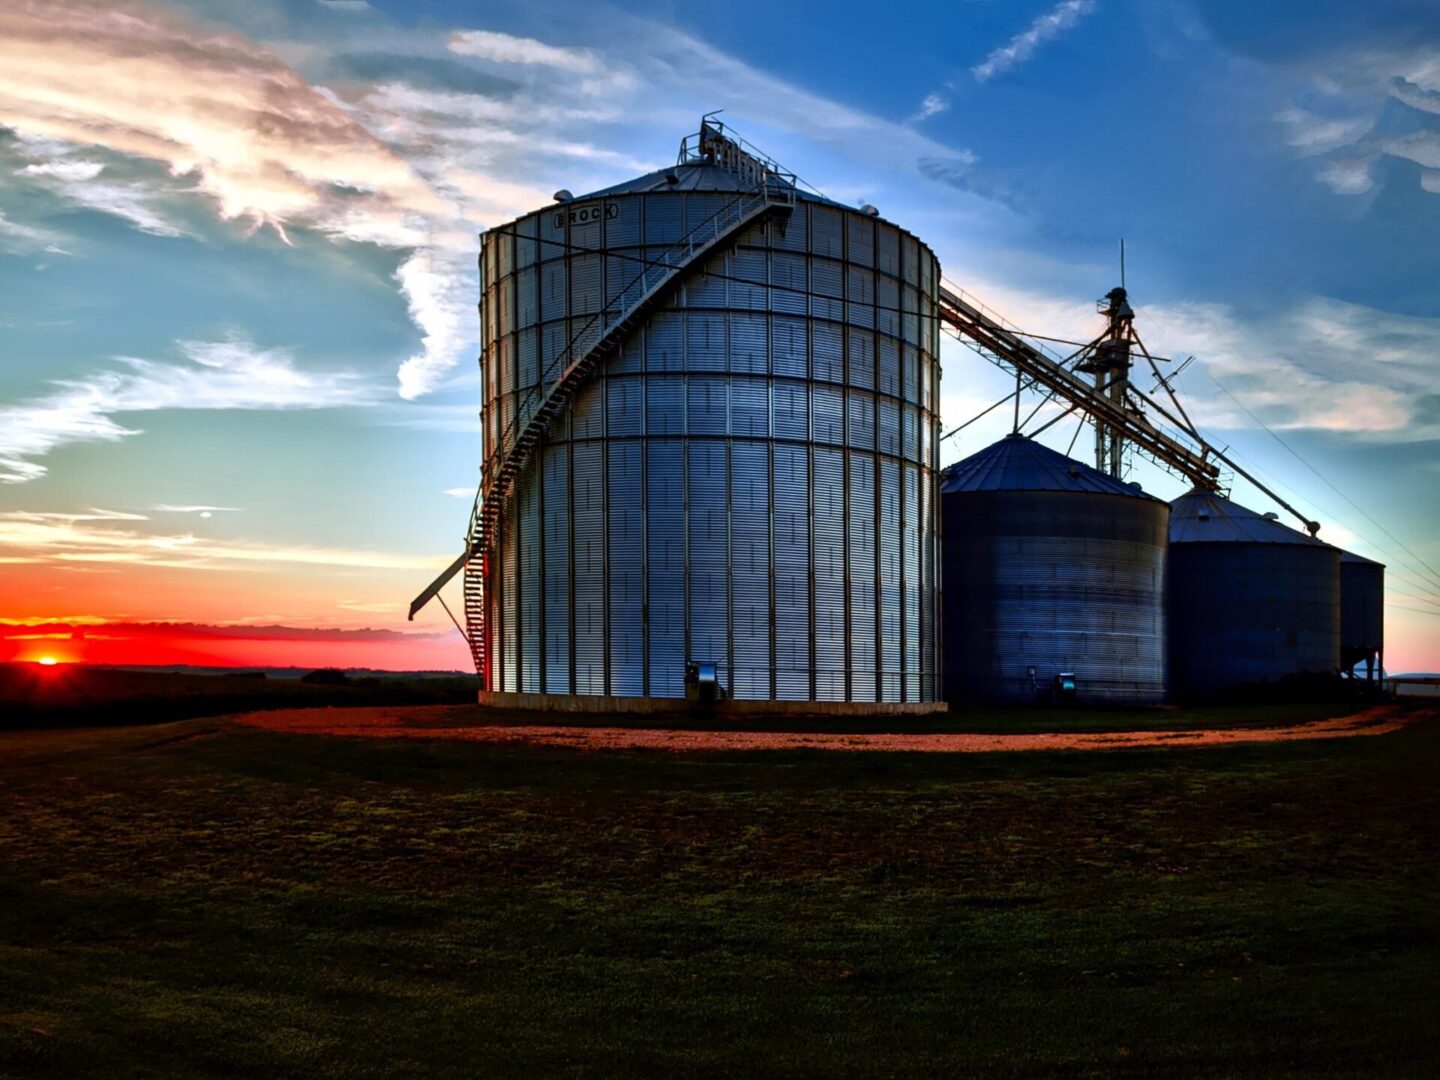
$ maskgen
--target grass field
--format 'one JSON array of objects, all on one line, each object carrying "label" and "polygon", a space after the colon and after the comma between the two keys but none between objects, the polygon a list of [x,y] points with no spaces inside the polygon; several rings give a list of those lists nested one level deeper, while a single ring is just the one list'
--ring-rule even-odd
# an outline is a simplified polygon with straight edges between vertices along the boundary
[{"label": "grass field", "polygon": [[435,742],[384,742],[273,734],[210,719],[147,727],[0,733],[0,1076],[813,1076],[1440,1076],[1440,722],[1427,721],[1389,737],[1209,750],[993,755],[609,755]]}]

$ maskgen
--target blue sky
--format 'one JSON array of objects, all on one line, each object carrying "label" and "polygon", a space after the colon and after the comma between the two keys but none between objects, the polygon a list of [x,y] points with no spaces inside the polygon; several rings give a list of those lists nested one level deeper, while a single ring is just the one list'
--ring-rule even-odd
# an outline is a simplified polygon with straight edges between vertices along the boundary
[{"label": "blue sky", "polygon": [[[73,615],[400,628],[404,603],[458,545],[476,474],[474,233],[546,201],[554,189],[593,190],[663,163],[710,108],[834,199],[870,203],[932,244],[952,280],[1029,330],[1088,339],[1097,331],[1093,300],[1117,283],[1117,242],[1124,236],[1139,328],[1154,353],[1198,358],[1178,381],[1202,426],[1324,524],[1322,536],[1392,565],[1390,631],[1410,666],[1440,667],[1440,499],[1440,21],[1433,3],[1341,3],[1336,0],[978,0],[890,10],[854,3],[768,5],[762,15],[717,3],[189,2],[55,0],[0,10],[0,579],[11,576],[9,619]],[[945,419],[958,424],[1008,390],[1006,377],[953,343],[946,346]],[[1005,430],[999,414],[946,444],[945,461],[973,452]],[[1182,485],[1140,464],[1135,478],[1168,498]],[[121,569],[156,586],[138,596],[109,580]],[[1270,504],[1240,483],[1235,496],[1261,510]],[[1062,422],[1050,434],[1063,450],[1074,428]]]}]

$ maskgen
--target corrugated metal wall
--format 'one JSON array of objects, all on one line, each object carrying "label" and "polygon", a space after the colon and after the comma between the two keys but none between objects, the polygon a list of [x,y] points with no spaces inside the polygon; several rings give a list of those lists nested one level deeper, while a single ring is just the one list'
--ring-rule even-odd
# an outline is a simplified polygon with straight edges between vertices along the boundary
[{"label": "corrugated metal wall", "polygon": [[1172,688],[1179,695],[1205,695],[1236,686],[1274,681],[1289,675],[1334,672],[1339,666],[1340,609],[1339,552],[1335,548],[1269,543],[1199,542],[1171,544],[1168,573],[1169,626]]},{"label": "corrugated metal wall", "polygon": [[1342,557],[1340,567],[1341,579],[1341,641],[1342,657],[1347,666],[1371,653],[1384,652],[1384,590],[1385,566],[1369,561],[1352,561]]},{"label": "corrugated metal wall", "polygon": [[[556,423],[502,515],[489,568],[492,685],[495,690],[681,697],[685,660],[714,662],[733,697],[754,699],[927,701],[938,698],[936,476],[938,333],[933,304],[939,270],[931,253],[912,236],[864,214],[802,199],[785,226],[757,226],[683,285],[665,309],[652,313]],[[735,196],[717,192],[660,192],[551,207],[485,235],[482,252],[482,412],[487,459],[533,388],[602,306],[655,257]]]},{"label": "corrugated metal wall", "polygon": [[1168,505],[1153,499],[1086,492],[952,492],[944,495],[946,603],[946,695],[953,700],[1034,701],[1062,671],[1075,674],[1080,700],[1133,704],[1160,702],[1166,693],[1165,584]]}]

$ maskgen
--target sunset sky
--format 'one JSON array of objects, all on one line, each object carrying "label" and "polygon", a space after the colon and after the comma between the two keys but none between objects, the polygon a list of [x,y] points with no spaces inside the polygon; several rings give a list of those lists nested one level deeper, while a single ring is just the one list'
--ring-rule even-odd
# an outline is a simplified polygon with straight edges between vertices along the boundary
[{"label": "sunset sky", "polygon": [[[1433,2],[1326,0],[952,0],[934,5],[530,2],[0,0],[0,659],[468,669],[467,650],[437,604],[406,624],[407,601],[458,553],[478,475],[475,233],[547,202],[558,187],[584,193],[664,165],[709,109],[835,200],[870,204],[932,245],[950,279],[1027,330],[1088,340],[1099,331],[1094,301],[1118,282],[1117,240],[1124,236],[1138,329],[1154,354],[1195,359],[1177,381],[1201,428],[1321,523],[1322,538],[1389,564],[1388,668],[1440,670],[1440,25]],[[946,426],[962,422],[1008,391],[1009,378],[954,342],[944,345]],[[1009,428],[1003,409],[943,445],[946,463],[976,451]],[[1134,477],[1166,499],[1185,485],[1142,464]],[[1259,511],[1273,506],[1241,481],[1234,497]],[[1045,438],[1063,452],[1075,426],[1062,421]]]}]

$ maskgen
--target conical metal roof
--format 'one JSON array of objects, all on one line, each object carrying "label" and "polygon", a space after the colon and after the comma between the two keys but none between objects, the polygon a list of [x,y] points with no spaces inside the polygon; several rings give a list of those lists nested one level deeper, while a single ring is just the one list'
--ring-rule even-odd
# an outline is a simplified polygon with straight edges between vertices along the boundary
[{"label": "conical metal roof", "polygon": [[1171,544],[1207,542],[1302,545],[1328,547],[1324,542],[1238,504],[1211,491],[1196,489],[1170,502],[1170,540]]},{"label": "conical metal roof", "polygon": [[1385,564],[1379,562],[1342,549],[1340,559],[1341,563],[1363,564],[1379,566],[1383,567]]},{"label": "conical metal roof", "polygon": [[[704,162],[687,162],[642,175],[613,186],[578,197],[575,201],[580,202],[596,198],[637,193],[676,191],[735,193],[752,189],[753,184],[728,168]],[[795,191],[798,198],[839,207],[844,205],[797,186]]]},{"label": "conical metal roof", "polygon": [[1117,495],[1159,501],[1141,491],[1139,487],[1108,475],[1053,450],[1025,436],[1012,434],[942,471],[941,494],[982,492],[1039,491],[1072,492]]}]

